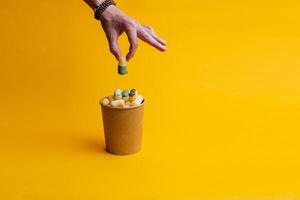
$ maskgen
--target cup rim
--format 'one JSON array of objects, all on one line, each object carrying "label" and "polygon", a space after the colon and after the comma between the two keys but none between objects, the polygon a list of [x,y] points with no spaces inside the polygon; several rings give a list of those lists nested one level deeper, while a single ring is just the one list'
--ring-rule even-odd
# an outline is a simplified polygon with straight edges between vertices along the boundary
[{"label": "cup rim", "polygon": [[126,107],[115,107],[107,106],[102,104],[102,100],[105,98],[107,98],[110,96],[106,96],[102,98],[101,98],[99,102],[101,106],[108,109],[119,110],[128,110],[135,109],[141,107],[145,104],[145,97],[143,100],[141,104],[136,106]]}]

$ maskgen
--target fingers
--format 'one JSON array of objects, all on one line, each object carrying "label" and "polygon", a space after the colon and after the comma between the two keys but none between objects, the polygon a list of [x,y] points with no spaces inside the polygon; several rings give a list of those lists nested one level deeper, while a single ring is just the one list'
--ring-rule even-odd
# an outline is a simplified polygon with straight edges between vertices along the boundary
[{"label": "fingers", "polygon": [[128,38],[128,40],[130,44],[129,51],[127,55],[126,56],[127,61],[131,59],[134,55],[138,46],[137,33],[136,27],[134,25],[130,25],[129,27],[128,25],[125,31]]},{"label": "fingers", "polygon": [[121,56],[121,54],[118,43],[118,38],[120,34],[124,31],[126,32],[130,46],[129,50],[126,56],[127,61],[131,59],[134,55],[138,46],[138,37],[145,42],[149,44],[157,49],[161,51],[166,51],[167,49],[165,45],[166,45],[166,41],[159,37],[151,27],[146,25],[141,25],[133,20],[127,20],[123,25],[121,29],[116,26],[117,27],[109,28],[104,28],[109,44],[110,49],[111,53],[115,56],[117,60],[120,60]]},{"label": "fingers", "polygon": [[118,43],[118,33],[114,31],[113,31],[108,34],[107,33],[107,38],[109,43],[110,51],[115,57],[118,61],[120,59],[121,55]]},{"label": "fingers", "polygon": [[146,42],[157,49],[161,51],[166,51],[167,49],[163,43],[162,43],[157,40],[147,31],[146,30],[143,26],[140,25],[138,29],[138,37],[142,40]]},{"label": "fingers", "polygon": [[153,28],[147,25],[142,25],[147,32],[155,39],[160,43],[165,46],[167,43],[167,42],[158,36],[155,32]]}]

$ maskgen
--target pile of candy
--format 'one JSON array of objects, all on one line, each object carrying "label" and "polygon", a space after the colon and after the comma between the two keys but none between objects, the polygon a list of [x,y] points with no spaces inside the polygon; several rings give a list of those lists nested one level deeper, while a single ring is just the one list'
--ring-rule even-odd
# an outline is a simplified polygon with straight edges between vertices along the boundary
[{"label": "pile of candy", "polygon": [[107,97],[103,98],[101,102],[101,104],[105,106],[118,107],[122,107],[126,108],[141,105],[144,99],[145,98],[141,95],[138,95],[136,89],[131,89],[130,92],[126,89],[122,91],[120,89],[116,89],[114,92],[114,95]]}]

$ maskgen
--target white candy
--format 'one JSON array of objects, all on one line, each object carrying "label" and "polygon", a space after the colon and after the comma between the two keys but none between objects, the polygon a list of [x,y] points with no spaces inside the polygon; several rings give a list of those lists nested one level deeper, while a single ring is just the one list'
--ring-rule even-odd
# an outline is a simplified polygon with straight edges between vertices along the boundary
[{"label": "white candy", "polygon": [[114,96],[121,96],[122,95],[122,91],[120,89],[116,89],[114,92]]},{"label": "white candy", "polygon": [[114,107],[125,107],[125,101],[122,99],[118,100],[111,101],[111,106]]},{"label": "white candy", "polygon": [[122,91],[120,89],[116,89],[114,92],[114,99],[117,100],[121,99],[122,97]]},{"label": "white candy", "polygon": [[136,99],[132,102],[131,106],[135,106],[139,105],[143,102],[143,98],[144,99],[142,95],[137,95]]},{"label": "white candy", "polygon": [[108,98],[104,98],[105,99],[102,99],[101,103],[103,103],[101,104],[105,106],[109,105],[110,102]]}]

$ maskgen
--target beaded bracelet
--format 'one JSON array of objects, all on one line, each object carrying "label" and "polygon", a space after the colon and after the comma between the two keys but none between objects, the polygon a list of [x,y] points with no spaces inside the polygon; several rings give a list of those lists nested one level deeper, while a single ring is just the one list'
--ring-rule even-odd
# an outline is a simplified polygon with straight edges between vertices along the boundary
[{"label": "beaded bracelet", "polygon": [[116,5],[116,3],[112,0],[106,0],[103,2],[98,6],[94,8],[94,15],[95,19],[100,20],[100,18],[103,12],[111,5]]}]

